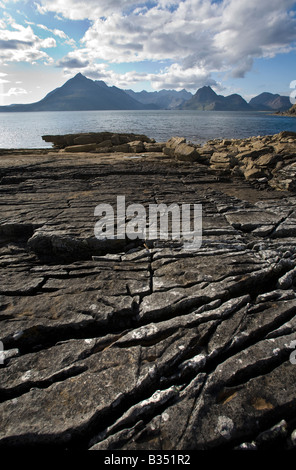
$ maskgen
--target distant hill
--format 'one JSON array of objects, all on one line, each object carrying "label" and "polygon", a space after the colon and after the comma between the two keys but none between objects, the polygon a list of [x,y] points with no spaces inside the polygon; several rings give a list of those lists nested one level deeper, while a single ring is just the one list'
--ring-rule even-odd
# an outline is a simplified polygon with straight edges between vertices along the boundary
[{"label": "distant hill", "polygon": [[127,110],[150,109],[150,106],[139,102],[126,93],[122,90],[114,86],[110,87],[106,85],[104,81],[94,81],[85,77],[80,72],[62,86],[50,92],[41,100],[35,103],[27,104],[18,104],[7,106],[1,106],[0,111],[4,112],[35,111],[65,111],[88,110]]},{"label": "distant hill", "polygon": [[273,94],[268,92],[264,92],[259,95],[255,97],[250,100],[249,104],[254,110],[261,111],[284,111],[288,110],[291,106],[290,100],[288,96],[281,96],[278,94]]},{"label": "distant hill", "polygon": [[233,94],[226,97],[221,95],[217,95],[214,91],[210,86],[205,86],[197,90],[197,91],[193,97],[184,103],[179,106],[179,109],[188,110],[196,110],[219,111],[251,111],[252,109],[249,105],[241,96],[237,94]]},{"label": "distant hill", "polygon": [[125,90],[125,92],[138,101],[144,104],[148,104],[153,105],[160,109],[175,109],[187,100],[191,99],[193,95],[189,92],[184,89],[180,91],[172,90],[167,90],[163,89],[163,90],[152,92],[148,92],[144,90],[140,92],[135,92],[132,90]]},{"label": "distant hill", "polygon": [[109,86],[102,80],[92,80],[79,73],[61,86],[48,93],[44,98],[37,102],[28,104],[15,104],[7,106],[0,106],[0,112],[58,111],[101,110],[132,110],[165,109],[229,111],[268,111],[279,112],[286,111],[292,106],[288,97],[265,92],[251,99],[248,104],[238,93],[227,96],[218,95],[209,85],[198,89],[194,96],[184,89],[180,91],[172,90],[164,90],[152,92],[143,91],[123,90],[114,86]]}]

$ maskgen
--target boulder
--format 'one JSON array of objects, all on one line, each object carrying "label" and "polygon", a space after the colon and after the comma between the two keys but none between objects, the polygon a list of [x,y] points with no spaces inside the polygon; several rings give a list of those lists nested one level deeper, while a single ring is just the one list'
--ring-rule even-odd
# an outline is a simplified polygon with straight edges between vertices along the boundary
[{"label": "boulder", "polygon": [[245,150],[242,152],[240,152],[238,156],[241,160],[245,158],[251,159],[255,159],[261,156],[261,155],[268,154],[274,149],[268,146],[262,146],[261,148],[255,149],[250,148],[249,150]]},{"label": "boulder", "polygon": [[153,143],[149,143],[145,142],[144,144],[144,148],[146,152],[162,152],[166,144],[165,142],[161,142],[157,143],[158,142]]},{"label": "boulder", "polygon": [[115,145],[111,148],[111,151],[116,152],[124,152],[129,153],[130,151],[130,147],[128,143],[123,144]]},{"label": "boulder", "polygon": [[234,167],[237,161],[235,157],[231,154],[226,152],[214,152],[210,158],[210,160],[211,168],[216,169],[223,169],[228,170]]},{"label": "boulder", "polygon": [[101,134],[92,133],[88,134],[83,134],[78,136],[73,139],[73,144],[76,145],[81,145],[97,143],[98,144],[104,137],[105,136]]},{"label": "boulder", "polygon": [[251,167],[253,168],[247,168],[243,170],[244,178],[245,176],[246,180],[255,179],[266,177],[266,173],[263,170],[263,169],[255,167]]},{"label": "boulder", "polygon": [[281,159],[281,157],[276,154],[272,153],[270,154],[265,154],[261,156],[255,161],[256,165],[256,166],[263,167],[267,168],[266,167],[270,168],[276,165],[276,163],[280,161]]},{"label": "boulder", "polygon": [[270,186],[276,189],[283,190],[292,191],[296,191],[296,162],[295,162],[280,169],[269,182]]},{"label": "boulder", "polygon": [[86,152],[95,151],[96,149],[97,144],[95,143],[91,143],[87,144],[77,145],[65,147],[66,148],[62,149],[62,152],[72,153],[81,152]]},{"label": "boulder", "polygon": [[187,143],[186,142],[186,139],[183,137],[173,137],[169,139],[166,144],[166,147],[170,149],[175,149],[178,145]]},{"label": "boulder", "polygon": [[195,147],[187,144],[185,143],[180,143],[174,147],[174,155],[176,160],[188,162],[194,162],[198,160],[199,155]]},{"label": "boulder", "polygon": [[163,149],[163,153],[173,158],[175,155],[175,149],[178,145],[187,143],[186,142],[186,139],[182,137],[173,137],[166,142],[166,145]]},{"label": "boulder", "polygon": [[132,153],[136,153],[141,152],[144,150],[144,145],[142,141],[138,140],[139,141],[133,141],[128,143],[129,148]]},{"label": "boulder", "polygon": [[105,140],[100,143],[96,145],[96,150],[99,149],[104,148],[108,148],[112,147],[113,143],[111,139],[107,140]]}]

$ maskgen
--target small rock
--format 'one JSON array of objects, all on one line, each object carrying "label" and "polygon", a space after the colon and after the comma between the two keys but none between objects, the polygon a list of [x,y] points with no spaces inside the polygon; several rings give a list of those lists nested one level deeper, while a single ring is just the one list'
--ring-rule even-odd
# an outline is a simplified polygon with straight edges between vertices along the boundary
[{"label": "small rock", "polygon": [[198,154],[197,150],[193,147],[185,143],[180,143],[175,147],[174,151],[175,159],[181,161],[195,162],[198,158]]}]

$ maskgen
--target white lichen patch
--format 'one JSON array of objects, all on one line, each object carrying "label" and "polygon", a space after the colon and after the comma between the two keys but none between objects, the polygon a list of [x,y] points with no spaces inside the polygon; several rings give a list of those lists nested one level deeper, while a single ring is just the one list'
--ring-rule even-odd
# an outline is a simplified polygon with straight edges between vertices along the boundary
[{"label": "white lichen patch", "polygon": [[232,432],[234,428],[234,424],[233,422],[229,417],[225,416],[219,416],[218,418],[217,427],[217,431],[220,435],[226,439],[230,439],[231,437]]}]

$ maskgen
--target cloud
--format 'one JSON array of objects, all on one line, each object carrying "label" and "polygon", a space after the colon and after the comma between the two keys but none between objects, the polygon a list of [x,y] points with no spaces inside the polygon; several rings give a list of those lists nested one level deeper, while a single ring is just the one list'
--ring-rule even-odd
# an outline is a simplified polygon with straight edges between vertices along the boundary
[{"label": "cloud", "polygon": [[26,27],[15,22],[11,16],[7,14],[6,17],[6,23],[4,28],[0,29],[0,64],[6,64],[9,62],[24,62],[35,63],[40,60],[47,64],[53,62],[53,59],[45,52],[41,49],[46,49],[56,47],[56,42],[54,38],[50,37],[43,39],[34,34],[31,24],[26,26]]},{"label": "cloud", "polygon": [[[216,72],[222,72],[235,78],[242,78],[252,69],[255,58],[269,58],[295,49],[296,37],[296,17],[290,11],[295,5],[295,0],[221,0],[217,1],[211,0],[156,0],[148,2],[137,0],[68,0],[39,0],[36,7],[40,13],[53,12],[66,18],[74,20],[90,19],[90,26],[81,40],[81,47],[72,55],[59,61],[58,65],[63,66],[68,70],[80,67],[94,74],[103,70],[95,69],[98,62],[103,61],[110,64],[131,63],[149,61],[170,63],[169,67],[155,74],[143,74],[145,80],[149,75],[154,88],[176,86],[189,88],[200,85],[213,83],[211,75]],[[139,76],[135,71],[123,75],[121,81],[137,80]],[[112,74],[105,68],[103,72],[109,76]],[[120,76],[112,76],[120,83]]]},{"label": "cloud", "polygon": [[56,42],[54,38],[52,38],[50,37],[40,41],[40,47],[43,48],[49,48],[56,47]]},{"label": "cloud", "polygon": [[[53,34],[56,36],[57,36],[62,39],[65,39],[70,40],[69,36],[63,31],[58,29],[51,29],[46,26],[42,24],[37,24],[36,26]],[[29,24],[34,24],[32,23],[26,22]]]},{"label": "cloud", "polygon": [[152,82],[153,88],[157,90],[164,89],[162,88],[168,89],[172,88],[178,90],[185,88],[189,90],[195,90],[205,85],[219,88],[219,86],[216,81],[211,78],[210,74],[206,70],[195,67],[184,69],[179,64],[175,63],[168,67],[161,72],[157,74],[151,74],[150,79]]},{"label": "cloud", "polygon": [[0,39],[0,49],[19,49],[23,47],[33,46],[33,42],[29,42],[13,39],[8,39],[4,40]]},{"label": "cloud", "polygon": [[60,67],[70,69],[79,69],[87,67],[88,64],[89,66],[89,61],[85,61],[79,60],[80,59],[74,57],[72,58],[69,56],[59,60],[57,63],[57,67]]},{"label": "cloud", "polygon": [[52,29],[53,34],[63,39],[69,39],[69,38],[64,32],[64,31],[58,29],[54,29],[53,31]]},{"label": "cloud", "polygon": [[155,90],[174,88],[180,90],[184,88],[191,90],[195,90],[200,87],[206,85],[212,86],[220,90],[220,86],[216,81],[212,79],[209,73],[205,70],[195,67],[184,70],[179,64],[173,64],[161,70],[157,73],[141,72],[131,71],[124,73],[118,73],[111,69],[108,63],[88,63],[82,61],[80,51],[77,50],[72,52],[63,59],[58,62],[57,67],[64,67],[64,73],[66,78],[72,78],[74,73],[82,72],[85,76],[94,80],[103,80],[109,85],[114,85],[120,88],[129,88],[133,85],[143,82],[151,82],[152,86]]},{"label": "cloud", "polygon": [[[179,64],[178,73],[181,68],[189,74],[191,69],[206,70],[206,75],[213,72],[233,70],[233,76],[242,77],[252,68],[253,60],[259,57],[271,57],[276,54],[289,51],[295,45],[296,35],[296,21],[294,15],[289,15],[288,10],[294,3],[290,0],[277,1],[273,0],[240,0],[226,0],[214,3],[209,0],[186,0],[179,2],[172,8],[173,2],[162,1],[149,8],[134,9],[138,3],[133,1],[117,2],[104,0],[100,2],[91,1],[85,2],[73,0],[47,2],[42,0],[44,8],[53,8],[66,17],[82,18],[86,15],[94,20],[82,39],[83,48],[81,50],[85,60],[104,60],[110,63],[137,62],[147,60],[157,61],[166,60]],[[123,14],[128,6],[131,10],[130,14]]]},{"label": "cloud", "polygon": [[132,11],[140,5],[143,5],[144,2],[132,0],[99,0],[101,1],[93,0],[42,0],[34,3],[39,13],[44,14],[49,11],[61,14],[63,17],[74,20],[95,19],[118,12]]},{"label": "cloud", "polygon": [[26,90],[22,88],[13,87],[9,89],[8,92],[4,93],[1,93],[1,96],[7,96],[5,97],[16,96],[21,95],[28,94],[27,90]]}]

